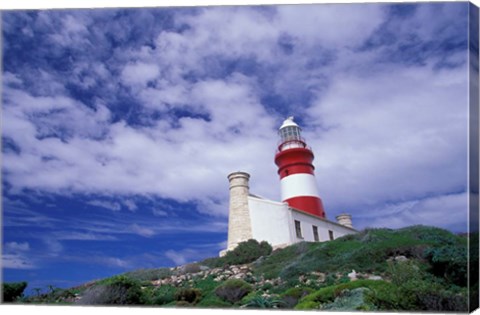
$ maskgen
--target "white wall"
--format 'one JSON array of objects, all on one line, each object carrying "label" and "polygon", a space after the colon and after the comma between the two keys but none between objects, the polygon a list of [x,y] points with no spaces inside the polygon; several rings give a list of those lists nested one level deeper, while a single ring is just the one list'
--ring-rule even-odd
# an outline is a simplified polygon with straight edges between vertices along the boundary
[{"label": "white wall", "polygon": [[248,201],[250,212],[252,234],[253,238],[260,242],[261,241],[266,241],[273,246],[283,245],[292,243],[291,236],[290,212],[287,204],[249,196]]},{"label": "white wall", "polygon": [[[252,237],[258,241],[266,241],[273,246],[292,244],[297,242],[304,241],[315,242],[312,225],[318,226],[319,242],[330,241],[329,230],[333,232],[334,239],[349,234],[355,233],[355,230],[327,220],[323,220],[296,210],[289,209],[287,204],[249,196],[248,203],[250,213],[252,233]],[[294,221],[296,220],[300,222],[302,234],[303,238],[297,238]]]},{"label": "white wall", "polygon": [[[356,231],[347,227],[326,220],[322,220],[310,215],[302,213],[302,212],[290,209],[291,214],[292,218],[292,223],[294,235],[294,242],[305,241],[313,242],[314,240],[313,228],[311,227],[314,225],[318,227],[319,241],[321,242],[330,240],[329,234],[328,230],[333,231],[334,239],[349,234],[355,233]],[[294,222],[294,220],[300,221],[303,239],[296,237]]]}]

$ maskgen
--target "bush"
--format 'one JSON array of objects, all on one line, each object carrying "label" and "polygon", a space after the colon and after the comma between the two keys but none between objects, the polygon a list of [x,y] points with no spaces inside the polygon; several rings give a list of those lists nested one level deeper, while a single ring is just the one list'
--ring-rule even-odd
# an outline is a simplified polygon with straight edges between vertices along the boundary
[{"label": "bush", "polygon": [[14,283],[3,283],[2,287],[3,295],[3,302],[13,302],[22,297],[24,291],[27,286],[27,282],[18,282]]},{"label": "bush", "polygon": [[460,286],[466,286],[468,279],[468,254],[467,245],[462,246],[458,245],[448,245],[440,247],[427,249],[425,252],[426,257],[432,266],[432,273],[440,277],[444,277],[448,281]]},{"label": "bush", "polygon": [[244,307],[251,308],[263,309],[278,308],[284,305],[284,303],[281,299],[274,297],[253,296],[247,303],[243,305]]},{"label": "bush", "polygon": [[168,268],[159,268],[155,269],[143,269],[137,270],[123,274],[123,276],[125,276],[129,278],[141,281],[150,281],[154,280],[163,279],[171,276],[174,273]]},{"label": "bush", "polygon": [[182,305],[186,304],[182,302],[185,302],[191,305],[195,305],[201,298],[201,292],[199,289],[191,288],[182,288],[175,293],[175,300],[177,301],[177,305]]},{"label": "bush", "polygon": [[467,296],[466,292],[460,291],[447,290],[436,278],[422,270],[412,261],[398,263],[390,263],[389,268],[389,273],[394,287],[386,290],[382,289],[378,290],[372,296],[373,302],[377,305],[380,310],[399,310],[432,311],[452,311],[463,312],[467,311]]},{"label": "bush", "polygon": [[102,281],[86,290],[78,303],[85,305],[106,305],[110,304],[121,305],[145,304],[146,300],[143,294],[139,281],[123,276],[117,276]]},{"label": "bush", "polygon": [[227,252],[225,256],[216,258],[208,258],[199,263],[212,268],[228,266],[229,265],[236,265],[249,263],[253,262],[262,256],[270,255],[272,251],[271,245],[264,241],[258,243],[258,241],[253,239],[247,240],[249,241],[239,243],[237,247],[233,250]]},{"label": "bush", "polygon": [[219,297],[228,302],[233,303],[240,301],[247,294],[252,291],[252,286],[246,282],[242,280],[238,279],[229,279],[215,289],[215,294]]},{"label": "bush", "polygon": [[182,267],[182,273],[196,273],[201,271],[200,266],[199,264],[195,263],[191,263],[186,265]]},{"label": "bush", "polygon": [[395,288],[393,284],[384,281],[374,280],[358,280],[352,282],[331,286],[320,289],[302,298],[295,308],[296,309],[318,309],[324,304],[332,303],[344,290],[351,290],[362,287],[370,289],[373,294],[380,290],[383,290],[387,292]]},{"label": "bush", "polygon": [[169,285],[163,285],[153,290],[152,295],[151,302],[149,303],[156,305],[162,305],[167,304],[175,300],[176,287]]},{"label": "bush", "polygon": [[224,264],[231,265],[235,265],[249,263],[254,261],[260,257],[269,255],[272,251],[272,248],[267,242],[263,241],[259,243],[257,240],[251,239],[247,241],[239,243],[237,247],[232,251],[228,251],[224,257]]},{"label": "bush", "polygon": [[209,296],[203,299],[196,305],[197,307],[216,308],[220,308],[231,307],[231,303],[225,301],[219,298],[218,296],[214,295],[209,295]]},{"label": "bush", "polygon": [[295,307],[300,299],[304,297],[313,292],[313,289],[307,287],[301,288],[303,287],[294,287],[296,288],[291,288],[281,294],[281,297],[283,302],[283,306],[286,308],[291,308]]},{"label": "bush", "polygon": [[366,300],[366,295],[372,291],[370,289],[362,287],[351,290],[347,290],[343,291],[339,296],[335,298],[334,302],[325,304],[319,308],[323,310],[344,311],[360,310],[369,311],[375,310],[376,308],[374,305]]}]

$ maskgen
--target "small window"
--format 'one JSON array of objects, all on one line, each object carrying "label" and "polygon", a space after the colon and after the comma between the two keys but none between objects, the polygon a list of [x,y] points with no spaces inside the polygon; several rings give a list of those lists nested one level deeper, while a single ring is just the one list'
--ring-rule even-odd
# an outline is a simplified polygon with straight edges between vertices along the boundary
[{"label": "small window", "polygon": [[296,236],[299,238],[304,238],[302,237],[301,226],[300,221],[294,220],[295,224]]},{"label": "small window", "polygon": [[314,240],[318,242],[319,240],[318,227],[313,225],[312,228],[313,228],[313,232]]},{"label": "small window", "polygon": [[329,230],[329,236],[330,240],[334,240],[334,236],[333,231]]}]

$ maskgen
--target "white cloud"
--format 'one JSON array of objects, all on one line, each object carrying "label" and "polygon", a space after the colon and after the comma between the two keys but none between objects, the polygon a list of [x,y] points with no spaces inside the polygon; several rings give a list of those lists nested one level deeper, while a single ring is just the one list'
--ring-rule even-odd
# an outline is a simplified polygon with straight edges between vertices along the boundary
[{"label": "white cloud", "polygon": [[135,212],[138,208],[138,207],[133,200],[129,199],[125,200],[124,199],[123,203],[128,209],[130,211]]},{"label": "white cloud", "polygon": [[6,254],[2,255],[2,268],[9,269],[36,269],[37,267],[35,264],[31,262],[21,255],[17,254]]},{"label": "white cloud", "polygon": [[86,203],[88,204],[96,207],[100,207],[108,209],[114,211],[119,211],[121,210],[121,206],[120,204],[116,202],[112,202],[99,200],[94,200]]},{"label": "white cloud", "polygon": [[400,228],[416,224],[430,225],[449,229],[458,232],[465,231],[465,223],[468,217],[467,206],[467,193],[454,194],[431,197],[419,200],[407,201],[370,210],[357,218],[357,222],[363,227],[387,226],[390,228]]},{"label": "white cloud", "polygon": [[137,234],[144,237],[150,237],[156,234],[154,230],[150,228],[138,225],[137,223],[133,224],[129,227],[129,231],[130,231],[135,234]]},{"label": "white cloud", "polygon": [[52,236],[50,235],[46,235],[43,239],[44,244],[46,245],[47,249],[46,255],[49,256],[56,257],[62,252],[64,248],[61,242]]},{"label": "white cloud", "polygon": [[[26,188],[44,191],[156,196],[197,203],[201,212],[224,217],[228,210],[227,174],[240,169],[251,173],[251,191],[277,201],[280,189],[273,158],[277,141],[276,129],[283,118],[277,116],[283,109],[272,108],[262,97],[278,94],[297,103],[285,105],[305,118],[304,135],[316,154],[317,177],[328,214],[346,211],[355,206],[364,207],[359,216],[387,201],[412,200],[430,193],[445,194],[461,189],[465,183],[466,143],[466,67],[434,70],[438,58],[433,56],[423,65],[401,66],[377,60],[386,51],[382,48],[365,51],[354,50],[386,19],[384,5],[357,5],[283,6],[268,8],[201,8],[194,14],[179,13],[174,18],[177,27],[184,26],[181,34],[161,29],[145,42],[154,43],[155,49],[144,44],[114,51],[108,64],[99,60],[75,62],[72,80],[84,89],[92,88],[97,80],[108,87],[109,92],[99,96],[91,107],[66,95],[62,79],[44,71],[43,78],[56,88],[43,88],[39,94],[25,90],[17,73],[5,74],[3,134],[19,145],[20,153],[6,152],[3,157],[5,178],[17,191]],[[437,13],[421,5],[409,23],[392,22],[403,39],[414,30],[425,41],[434,39],[445,19],[430,23]],[[85,32],[91,29],[88,15],[64,15],[59,21],[64,27],[55,38],[62,44],[86,42]],[[119,93],[119,81],[128,87],[127,95],[140,102],[140,106],[129,109],[127,114],[110,123],[117,110],[110,94]],[[221,62],[226,60],[234,64],[246,59],[264,71],[275,69],[274,75],[263,78],[258,69],[228,73]],[[137,205],[129,199],[120,203],[98,200],[89,204],[118,211],[123,205],[134,212]],[[137,225],[123,230],[145,236],[154,235],[158,230]],[[56,19],[42,12],[36,22],[44,29]],[[128,123],[132,111],[138,111],[144,126]],[[283,52],[278,43],[284,38],[291,47],[291,53]],[[461,53],[448,57],[456,64],[463,64]],[[127,34],[117,32],[114,39],[122,41]],[[154,209],[153,214],[164,216],[163,209]],[[121,29],[121,23],[113,23],[112,29]],[[307,94],[314,99],[294,97]],[[446,30],[449,35],[453,29],[450,25]],[[119,77],[111,75],[116,68]],[[96,27],[96,36],[103,32]]]},{"label": "white cloud", "polygon": [[278,6],[277,26],[283,31],[302,39],[302,43],[307,45],[320,43],[322,46],[338,48],[344,46],[348,46],[353,47],[363,42],[380,24],[384,20],[385,16],[384,8],[378,4],[367,4],[363,3],[358,5],[346,4],[289,5]]},{"label": "white cloud", "polygon": [[464,92],[467,83],[464,68],[447,71],[435,71],[428,67],[412,69],[394,68],[395,75],[383,73],[360,78],[353,75],[338,76],[327,94],[322,96],[309,111],[311,122],[321,128],[306,131],[305,136],[316,152],[317,177],[326,206],[339,211],[348,211],[349,207],[364,205],[365,210],[379,202],[414,198],[434,192],[447,193],[466,188],[467,135],[467,96]]},{"label": "white cloud", "polygon": [[29,250],[30,248],[29,243],[27,242],[17,243],[19,242],[9,242],[5,244],[5,249],[6,251],[15,252],[24,252]]},{"label": "white cloud", "polygon": [[187,248],[188,249],[178,250],[169,250],[165,252],[165,256],[172,261],[178,266],[183,265],[189,262],[193,262],[195,260],[192,260],[202,256],[202,253],[195,249],[191,249]]},{"label": "white cloud", "polygon": [[104,234],[99,234],[88,232],[72,232],[58,231],[60,232],[55,232],[54,235],[57,240],[80,240],[93,241],[102,240],[100,241],[109,240],[117,240],[117,238],[113,236]]},{"label": "white cloud", "polygon": [[140,85],[144,86],[147,82],[156,78],[160,73],[159,69],[157,65],[153,63],[149,64],[139,62],[135,63],[126,65],[121,74],[122,79],[125,84]]},{"label": "white cloud", "polygon": [[154,216],[163,217],[169,216],[167,215],[169,214],[165,211],[158,209],[153,209],[152,212]]}]

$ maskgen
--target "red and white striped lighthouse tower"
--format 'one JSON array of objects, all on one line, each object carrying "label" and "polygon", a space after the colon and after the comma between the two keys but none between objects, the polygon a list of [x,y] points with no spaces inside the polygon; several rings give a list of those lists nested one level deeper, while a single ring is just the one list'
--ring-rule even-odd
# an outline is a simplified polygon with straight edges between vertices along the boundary
[{"label": "red and white striped lighthouse tower", "polygon": [[281,191],[282,201],[288,203],[290,207],[303,211],[315,216],[325,218],[325,213],[322,201],[319,195],[314,173],[314,167],[312,163],[314,158],[314,154],[301,136],[301,128],[293,121],[293,117],[289,117],[283,123],[279,130],[281,141],[278,147],[278,151],[275,156],[275,162],[278,167],[278,171],[281,181]]}]

